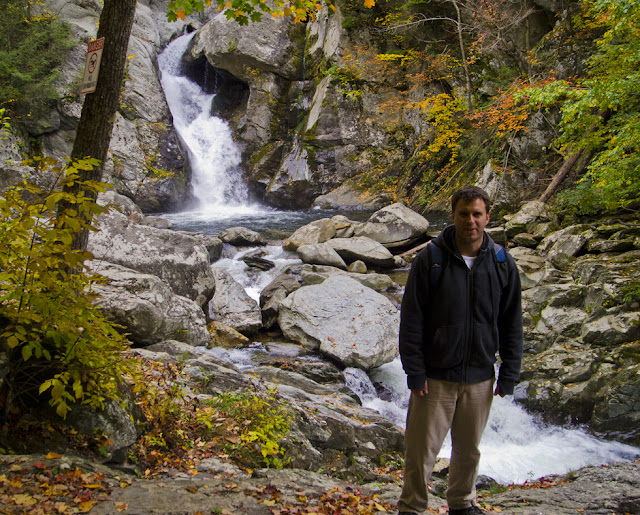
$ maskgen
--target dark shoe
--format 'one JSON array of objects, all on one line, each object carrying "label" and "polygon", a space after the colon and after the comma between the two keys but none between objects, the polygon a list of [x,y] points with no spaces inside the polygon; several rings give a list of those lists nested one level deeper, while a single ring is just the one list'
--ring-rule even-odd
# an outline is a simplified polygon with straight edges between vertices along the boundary
[{"label": "dark shoe", "polygon": [[450,509],[448,513],[451,515],[481,515],[486,513],[477,506],[472,506],[462,509]]}]

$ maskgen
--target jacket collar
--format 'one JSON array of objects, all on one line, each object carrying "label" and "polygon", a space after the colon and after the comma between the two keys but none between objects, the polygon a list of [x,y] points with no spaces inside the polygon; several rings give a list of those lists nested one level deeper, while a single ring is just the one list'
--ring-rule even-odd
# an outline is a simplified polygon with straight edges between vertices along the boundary
[{"label": "jacket collar", "polygon": [[[454,255],[458,255],[460,254],[455,245],[455,227],[452,223],[444,229],[436,239],[436,243],[442,248]],[[479,255],[485,252],[489,248],[493,247],[493,240],[484,230],[483,237],[483,243],[482,243]]]}]

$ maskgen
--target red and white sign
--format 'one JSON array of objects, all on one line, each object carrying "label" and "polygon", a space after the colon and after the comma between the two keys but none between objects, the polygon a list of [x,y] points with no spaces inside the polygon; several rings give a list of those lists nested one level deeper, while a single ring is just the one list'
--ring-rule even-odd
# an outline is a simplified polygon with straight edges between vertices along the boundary
[{"label": "red and white sign", "polygon": [[89,41],[83,77],[80,94],[85,94],[94,92],[97,86],[98,76],[104,43],[104,37],[90,42]]}]

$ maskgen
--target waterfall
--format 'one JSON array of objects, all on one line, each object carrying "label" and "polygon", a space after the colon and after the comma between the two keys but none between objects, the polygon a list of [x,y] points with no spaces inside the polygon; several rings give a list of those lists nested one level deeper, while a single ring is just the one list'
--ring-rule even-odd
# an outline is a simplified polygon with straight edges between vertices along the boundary
[{"label": "waterfall", "polygon": [[198,201],[198,211],[205,218],[227,217],[254,211],[254,207],[248,205],[248,192],[242,176],[240,151],[233,139],[231,129],[226,121],[211,115],[212,101],[215,95],[204,92],[200,86],[183,75],[181,68],[181,59],[195,33],[183,35],[172,42],[158,57],[162,85],[174,121],[174,125],[187,152],[192,172],[192,184],[194,196]]}]

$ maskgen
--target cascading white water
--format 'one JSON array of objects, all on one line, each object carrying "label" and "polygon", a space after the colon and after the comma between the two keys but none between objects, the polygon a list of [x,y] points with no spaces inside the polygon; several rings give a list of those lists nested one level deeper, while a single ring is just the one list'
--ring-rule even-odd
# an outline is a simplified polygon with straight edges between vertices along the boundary
[{"label": "cascading white water", "polygon": [[[194,33],[181,36],[168,45],[166,49],[157,57],[161,73],[161,81],[177,132],[188,151],[192,174],[192,184],[194,195],[199,201],[197,212],[204,219],[223,218],[255,212],[258,207],[249,205],[247,189],[242,178],[240,166],[241,162],[240,152],[233,139],[231,130],[227,122],[210,114],[214,95],[205,93],[199,85],[182,75],[181,66],[181,58],[193,36]],[[192,211],[184,216],[198,216]]]},{"label": "cascading white water", "polygon": [[[563,428],[542,423],[508,398],[495,397],[493,403],[491,414],[481,442],[481,457],[479,473],[490,477],[502,484],[519,483],[551,474],[562,474],[589,465],[600,465],[620,461],[628,461],[640,457],[640,449],[617,442],[600,440],[579,429]],[[348,385],[361,398],[363,405],[379,412],[400,427],[404,427],[409,395],[400,359],[396,360],[371,372],[371,378],[363,370],[351,368],[344,371]],[[392,398],[388,401],[381,400],[378,396],[372,380],[387,387]],[[450,436],[448,434],[439,457],[449,458],[451,451]]]},{"label": "cascading white water", "polygon": [[[495,397],[489,421],[481,443],[482,454],[479,473],[490,477],[502,484],[519,483],[552,474],[562,474],[589,465],[599,465],[636,459],[640,456],[640,448],[627,445],[618,442],[601,440],[578,428],[565,428],[542,423],[514,402],[512,397],[503,398]],[[376,411],[399,427],[404,428],[409,395],[406,385],[406,378],[399,357],[392,362],[371,371],[369,375],[361,369],[347,368],[344,372],[347,385],[360,398],[362,405]],[[241,283],[252,297],[257,299],[262,288],[288,264],[292,263],[293,256],[283,253],[280,246],[266,247],[267,257],[278,265],[271,272],[261,273],[259,279],[250,277],[239,256],[222,260],[221,265]],[[252,366],[251,355],[255,352],[265,352],[263,347],[257,345],[247,349],[211,349],[217,357],[231,361],[242,369]],[[447,459],[452,451],[448,435],[439,454]],[[387,391],[384,400],[378,393],[373,383],[382,384]],[[252,250],[248,248],[243,254]]]}]

